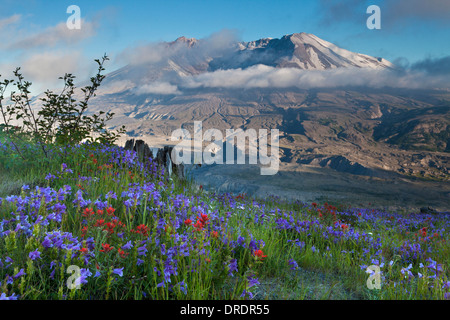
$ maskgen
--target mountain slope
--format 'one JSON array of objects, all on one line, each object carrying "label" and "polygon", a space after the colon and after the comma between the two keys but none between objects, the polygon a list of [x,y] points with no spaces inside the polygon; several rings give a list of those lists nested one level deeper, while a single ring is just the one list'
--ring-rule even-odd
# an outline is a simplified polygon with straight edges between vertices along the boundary
[{"label": "mountain slope", "polygon": [[306,89],[296,85],[281,87],[272,86],[260,87],[190,87],[185,85],[187,80],[212,74],[230,72],[231,76],[226,80],[232,82],[244,72],[253,72],[255,67],[263,65],[265,69],[275,70],[288,77],[294,71],[306,76],[310,74],[321,75],[318,81],[336,71],[352,70],[347,76],[357,77],[368,70],[392,70],[396,67],[386,60],[348,51],[311,34],[297,33],[277,39],[266,38],[254,41],[235,43],[219,47],[208,41],[182,37],[172,42],[162,43],[145,52],[147,58],[141,61],[134,60],[128,65],[107,75],[95,98],[91,102],[90,111],[111,111],[116,114],[111,127],[126,125],[130,135],[136,137],[161,137],[170,138],[172,132],[181,127],[192,131],[193,121],[203,121],[203,129],[279,129],[281,134],[280,149],[282,162],[288,163],[323,166],[358,174],[372,174],[379,177],[385,175],[384,171],[440,179],[449,179],[448,159],[450,124],[450,93],[445,91],[409,89],[372,88],[367,86]]},{"label": "mountain slope", "polygon": [[[106,87],[116,87],[115,92],[120,92],[130,88],[155,82],[172,82],[179,83],[179,77],[187,77],[218,70],[243,69],[260,64],[277,68],[293,68],[307,70],[328,70],[342,68],[393,69],[394,65],[384,59],[351,52],[319,38],[314,35],[305,33],[296,33],[277,39],[267,38],[249,42],[230,43],[229,46],[221,46],[217,49],[208,40],[199,40],[192,38],[181,37],[172,42],[162,43],[150,48],[144,53],[148,56],[140,59],[132,58],[130,64],[109,74],[104,83]],[[122,86],[114,86],[114,83],[121,83]],[[126,81],[128,86],[123,86]]]},{"label": "mountain slope", "polygon": [[322,70],[346,67],[373,68],[392,68],[395,66],[386,60],[381,58],[376,58],[366,55],[351,52],[319,38],[312,34],[299,33],[284,36],[280,39],[273,39],[267,38],[249,42],[239,43],[239,50],[230,56],[222,58],[215,59],[210,62],[210,70],[222,69],[245,68],[258,64],[262,64],[275,67],[292,68],[296,68],[308,70]]}]

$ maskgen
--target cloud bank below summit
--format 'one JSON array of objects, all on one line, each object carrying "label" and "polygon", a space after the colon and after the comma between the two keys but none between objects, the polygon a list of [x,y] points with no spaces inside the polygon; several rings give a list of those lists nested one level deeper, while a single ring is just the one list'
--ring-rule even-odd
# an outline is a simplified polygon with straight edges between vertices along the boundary
[{"label": "cloud bank below summit", "polygon": [[376,89],[387,88],[418,89],[445,89],[450,90],[450,83],[449,74],[433,74],[420,70],[379,70],[356,68],[343,68],[328,70],[304,70],[292,68],[276,68],[260,64],[244,69],[237,69],[219,70],[186,77],[175,77],[169,81],[158,81],[142,85],[134,90],[134,94],[159,94],[163,95],[182,94],[183,90],[207,88],[239,89],[290,88],[308,89],[319,88],[332,88],[363,87]]},{"label": "cloud bank below summit", "polygon": [[181,79],[180,87],[193,88],[244,88],[248,89],[255,88],[283,88],[296,87],[306,89],[321,88],[361,87],[382,88],[386,87],[399,88],[409,88],[414,89],[427,87],[428,88],[449,88],[449,82],[448,75],[436,76],[417,71],[378,70],[358,68],[341,68],[329,70],[305,70],[290,68],[278,68],[262,65],[258,65],[243,69],[219,70]]},{"label": "cloud bank below summit", "polygon": [[[276,67],[263,64],[257,64],[247,67],[212,70],[206,69],[196,69],[196,65],[209,61],[207,57],[224,56],[236,49],[239,41],[236,31],[225,30],[214,34],[207,38],[198,40],[183,38],[188,42],[156,43],[148,44],[126,50],[119,55],[120,60],[138,68],[146,69],[149,65],[162,66],[170,66],[172,60],[181,62],[184,66],[188,65],[189,72],[195,70],[194,74],[181,74],[174,71],[165,73],[162,77],[148,81],[140,79],[133,79],[135,86],[133,93],[138,95],[145,94],[178,95],[185,90],[208,88],[241,89],[286,88],[298,88],[303,89],[326,88],[364,87],[377,89],[385,88],[424,89],[450,89],[450,56],[436,59],[428,58],[413,64],[404,61],[396,69],[382,68],[354,68],[350,67],[321,70],[306,70],[290,67]],[[190,41],[195,41],[195,45],[186,44]],[[153,70],[161,70],[160,67]]]}]

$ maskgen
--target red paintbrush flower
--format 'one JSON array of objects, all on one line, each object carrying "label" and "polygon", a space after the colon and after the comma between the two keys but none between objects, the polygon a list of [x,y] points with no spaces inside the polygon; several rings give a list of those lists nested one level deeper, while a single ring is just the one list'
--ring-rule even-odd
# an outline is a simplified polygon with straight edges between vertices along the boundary
[{"label": "red paintbrush flower", "polygon": [[99,219],[98,221],[97,219],[95,226],[94,224],[95,227],[102,226],[103,226],[104,222],[104,219]]},{"label": "red paintbrush flower", "polygon": [[197,217],[197,219],[198,219],[203,223],[201,224],[206,224],[206,223],[209,219],[209,217],[205,214],[201,214],[201,217]]},{"label": "red paintbrush flower", "polygon": [[197,230],[195,231],[199,231],[203,229],[204,225],[202,221],[198,220],[197,221],[194,225],[194,228]]},{"label": "red paintbrush flower", "polygon": [[262,260],[266,257],[268,256],[266,254],[265,256],[263,252],[260,248],[259,250],[255,250],[254,252],[254,256],[260,259],[261,260]]},{"label": "red paintbrush flower", "polygon": [[114,247],[112,247],[108,244],[102,244],[103,249],[100,250],[100,252],[108,252],[114,249]]}]

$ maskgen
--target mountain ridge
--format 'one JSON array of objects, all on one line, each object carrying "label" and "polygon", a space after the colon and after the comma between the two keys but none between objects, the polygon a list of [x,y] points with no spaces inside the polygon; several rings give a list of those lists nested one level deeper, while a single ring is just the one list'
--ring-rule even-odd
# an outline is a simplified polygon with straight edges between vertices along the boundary
[{"label": "mountain ridge", "polygon": [[[277,63],[276,58],[271,64],[262,63],[268,65],[272,65],[278,67],[293,67],[308,70],[321,70],[332,69],[342,67],[347,67],[390,68],[394,68],[393,64],[382,58],[377,58],[358,53],[354,53],[339,47],[312,34],[302,32],[285,35],[279,39],[265,38],[249,42],[241,42],[241,52],[247,50],[261,50],[266,49],[275,51],[272,56],[279,55],[280,51],[285,51],[284,56],[288,58]],[[267,52],[261,54],[268,56]],[[256,47],[255,43],[260,43]]]},{"label": "mountain ridge", "polygon": [[[236,47],[230,48],[230,42],[224,47],[203,39],[180,37],[174,41],[161,44],[153,49],[165,54],[155,59],[129,65],[108,74],[91,103],[89,111],[110,111],[116,113],[110,128],[126,125],[130,136],[151,138],[163,137],[168,141],[172,132],[179,128],[191,129],[194,121],[203,121],[204,128],[229,129],[278,129],[281,135],[280,146],[281,157],[285,163],[297,164],[330,165],[336,169],[368,174],[378,172],[375,176],[386,176],[379,169],[401,175],[426,177],[432,179],[449,179],[448,151],[450,142],[450,92],[424,89],[373,88],[369,86],[326,88],[304,88],[295,85],[282,87],[271,86],[245,87],[249,82],[266,80],[261,78],[267,73],[269,78],[275,76],[290,76],[292,71],[299,72],[301,76],[326,74],[316,81],[326,80],[331,71],[352,70],[347,76],[358,77],[359,73],[368,70],[388,70],[396,67],[382,59],[351,52],[310,34],[295,33],[278,39],[264,38],[255,41],[235,43]],[[188,80],[199,79],[207,84],[211,79],[205,76],[219,76],[219,86],[187,86]],[[239,77],[258,71],[255,76],[242,80],[243,86],[221,87],[226,81],[240,81]],[[261,68],[259,63],[266,61],[268,65]],[[222,81],[221,76],[229,77]]]},{"label": "mountain ridge", "polygon": [[[262,38],[257,40],[245,42],[231,42],[230,44],[233,49],[228,56],[216,57],[213,56],[205,57],[205,60],[208,65],[207,71],[243,68],[259,64],[281,68],[295,68],[307,70],[324,70],[345,67],[372,68],[381,68],[394,69],[395,67],[391,62],[379,57],[373,57],[365,54],[355,53],[337,46],[312,34],[302,32],[285,35],[280,38]],[[174,46],[178,44],[184,44],[188,49],[201,47],[208,40],[200,40],[182,36],[171,42],[166,42],[167,46]],[[171,58],[180,59],[179,55]]]}]

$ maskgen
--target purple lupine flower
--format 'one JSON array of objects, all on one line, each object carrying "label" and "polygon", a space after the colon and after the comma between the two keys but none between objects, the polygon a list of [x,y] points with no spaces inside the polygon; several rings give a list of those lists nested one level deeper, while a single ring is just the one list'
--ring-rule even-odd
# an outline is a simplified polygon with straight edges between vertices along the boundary
[{"label": "purple lupine flower", "polygon": [[297,270],[298,268],[298,264],[294,259],[290,259],[289,261],[289,265],[292,265],[291,270]]},{"label": "purple lupine flower", "polygon": [[83,284],[89,283],[88,282],[86,279],[92,275],[92,274],[89,269],[82,268],[80,271],[80,277],[81,278],[77,279],[78,283]]},{"label": "purple lupine flower", "polygon": [[442,264],[436,264],[438,263],[430,258],[429,257],[426,261],[430,263],[431,264],[426,267],[429,268],[430,268],[434,270],[439,272],[442,271]]},{"label": "purple lupine flower", "polygon": [[143,255],[146,256],[146,253],[148,250],[145,245],[142,246],[137,249],[138,250],[138,254],[139,256]]},{"label": "purple lupine flower", "polygon": [[108,203],[107,201],[103,201],[103,202],[99,199],[95,201],[94,204],[97,208],[99,210],[103,210],[108,207]]},{"label": "purple lupine flower", "polygon": [[13,276],[14,279],[18,279],[17,278],[22,276],[27,274],[25,273],[23,267],[17,274]]},{"label": "purple lupine flower", "polygon": [[45,248],[49,248],[53,247],[53,243],[52,242],[48,237],[45,237],[43,243],[42,241],[42,246]]},{"label": "purple lupine flower", "polygon": [[253,297],[253,293],[244,289],[243,292],[240,297],[246,298],[247,296],[250,299],[254,298]]},{"label": "purple lupine flower", "polygon": [[105,196],[106,199],[113,198],[111,199],[116,199],[117,201],[117,197],[116,193],[115,193],[111,191],[109,191]]},{"label": "purple lupine flower", "polygon": [[450,281],[448,281],[444,283],[442,287],[443,289],[447,289],[450,288]]},{"label": "purple lupine flower", "polygon": [[248,282],[247,289],[248,289],[256,285],[260,284],[260,283],[258,279],[252,276],[248,277]]},{"label": "purple lupine flower", "polygon": [[401,269],[401,273],[404,275],[406,274],[410,277],[414,277],[414,276],[410,270],[412,268],[412,264],[411,263],[408,267],[404,268]]},{"label": "purple lupine flower", "polygon": [[56,178],[53,174],[49,173],[45,178],[45,180],[52,180]]},{"label": "purple lupine flower", "polygon": [[7,294],[3,293],[0,296],[0,300],[17,300],[18,296],[17,297],[15,293],[14,293],[10,296],[9,297],[5,295]]},{"label": "purple lupine flower", "polygon": [[255,240],[254,239],[251,239],[250,243],[249,241],[249,250],[250,248],[252,252],[259,249]]},{"label": "purple lupine flower", "polygon": [[123,271],[124,267],[120,268],[118,268],[113,270],[113,273],[119,275],[121,278],[123,275]]},{"label": "purple lupine flower", "polygon": [[134,246],[131,244],[131,240],[129,241],[123,246],[122,247],[123,250],[128,250],[132,248]]},{"label": "purple lupine flower", "polygon": [[134,205],[134,201],[131,199],[129,199],[123,202],[123,204],[127,207],[125,208],[129,208],[133,206]]},{"label": "purple lupine flower", "polygon": [[37,248],[36,250],[29,253],[29,258],[34,261],[34,260],[39,258],[40,260],[40,254],[41,254],[38,250]]},{"label": "purple lupine flower", "polygon": [[245,238],[241,236],[239,236],[237,240],[238,244],[243,247],[245,247]]},{"label": "purple lupine flower", "polygon": [[185,294],[187,294],[187,285],[184,280],[181,282],[177,284],[180,286],[180,290]]},{"label": "purple lupine flower", "polygon": [[228,268],[228,272],[229,276],[233,276],[233,272],[238,272],[238,268],[237,261],[236,259],[232,259],[229,261]]}]

